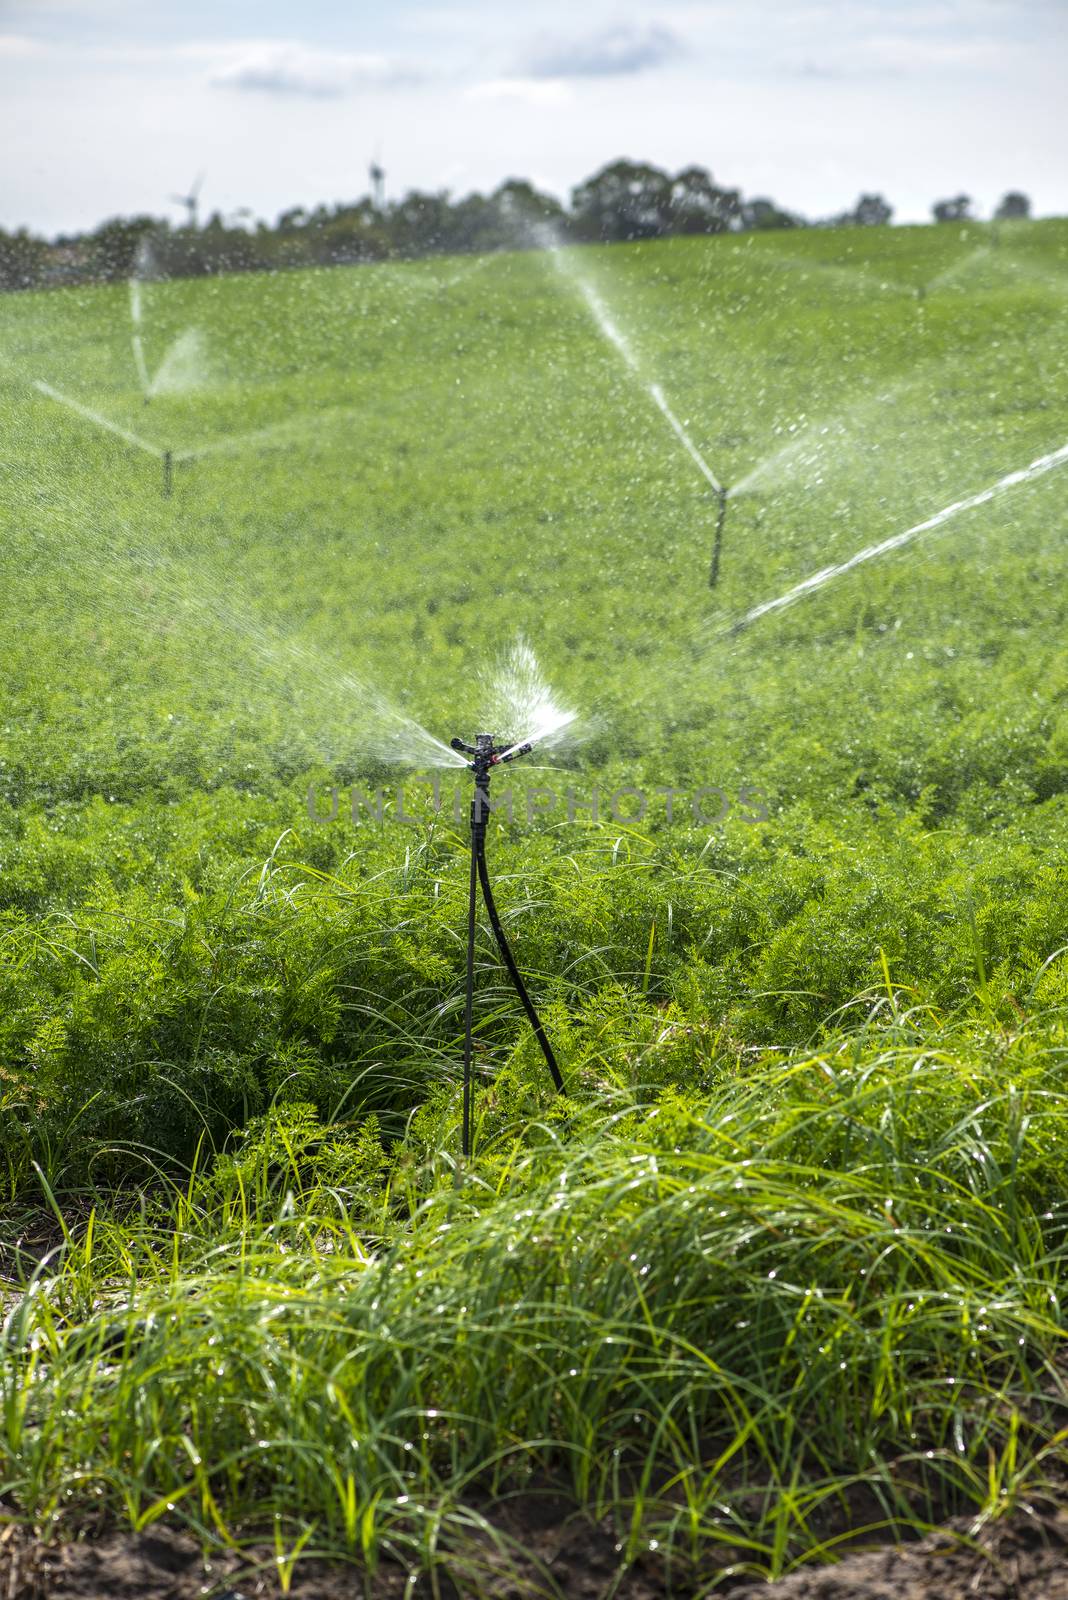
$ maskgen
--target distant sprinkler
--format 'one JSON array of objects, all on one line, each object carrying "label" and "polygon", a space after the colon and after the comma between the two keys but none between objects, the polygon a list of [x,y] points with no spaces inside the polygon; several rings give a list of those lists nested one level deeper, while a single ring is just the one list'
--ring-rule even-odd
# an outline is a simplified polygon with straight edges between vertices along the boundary
[{"label": "distant sprinkler", "polygon": [[172,203],[184,207],[187,213],[186,225],[192,229],[196,229],[197,225],[199,194],[203,185],[206,174],[201,172],[186,194],[172,194],[168,197]]},{"label": "distant sprinkler", "polygon": [[716,491],[717,509],[709,577],[709,588],[715,588],[718,584],[722,543],[727,510],[729,491],[726,487],[720,486]]},{"label": "distant sprinkler", "polygon": [[492,769],[530,753],[534,742],[498,746],[492,734],[479,733],[473,746],[458,738],[451,739],[451,748],[474,758],[467,766],[474,776],[475,786],[470,811],[471,836],[465,998],[465,1032],[463,1084],[462,1150],[465,1157],[471,1153],[472,1094],[472,1051],[476,890],[479,886],[500,952],[546,1061],[556,1090],[563,1094],[564,1083],[554,1054],[506,939],[495,904],[486,861],[486,831],[490,811],[489,786]]}]

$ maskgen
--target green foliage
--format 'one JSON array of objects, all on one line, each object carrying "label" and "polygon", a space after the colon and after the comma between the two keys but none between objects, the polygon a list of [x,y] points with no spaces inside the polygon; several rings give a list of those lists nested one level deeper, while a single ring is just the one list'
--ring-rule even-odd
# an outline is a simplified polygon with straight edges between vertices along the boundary
[{"label": "green foliage", "polygon": [[[261,220],[252,228],[214,212],[205,224],[173,227],[165,218],[112,219],[86,235],[67,236],[50,244],[21,230],[11,236],[0,230],[0,291],[54,284],[114,282],[139,270],[142,276],[199,277],[235,272],[268,271],[516,249],[528,242],[531,225],[550,226],[564,239],[627,240],[725,232],[729,226],[761,229],[801,225],[803,220],[762,199],[743,204],[738,191],[720,189],[706,170],[692,165],[674,176],[651,166],[617,161],[575,188],[570,210],[526,181],[509,179],[487,196],[474,192],[456,200],[447,192],[412,192],[387,202],[368,195],[357,201],[286,209],[272,226]],[[144,240],[150,247],[150,264],[138,266],[138,245]]]},{"label": "green foliage", "polygon": [[[142,1527],[171,1507],[212,1538],[277,1514],[286,1536],[373,1562],[388,1548],[460,1562],[466,1498],[548,1469],[617,1525],[624,1560],[654,1537],[681,1563],[711,1549],[762,1572],[825,1554],[831,1502],[862,1481],[900,1524],[967,1508],[993,1516],[1059,1464],[1050,1387],[1061,1351],[1068,1034],[1068,605],[1054,476],[1024,484],[739,634],[725,630],[747,607],[1060,447],[1065,437],[1064,225],[1019,222],[992,251],[982,229],[866,230],[663,243],[574,255],[709,459],[732,484],[720,589],[705,586],[713,506],[643,389],[540,256],[412,266],[144,284],[142,334],[153,371],[191,327],[202,332],[205,372],[144,404],[131,364],[125,289],[33,296],[0,306],[6,451],[0,586],[17,625],[4,631],[0,745],[0,1241],[10,1306],[0,1367],[0,1477],[23,1513],[46,1523],[98,1500]],[[477,929],[474,1163],[458,1158],[466,831],[414,781],[403,795],[368,727],[381,692],[442,737],[474,728],[490,611],[531,638],[563,696],[590,713],[591,735],[565,769],[513,776],[517,805],[489,830],[501,912],[563,1065],[568,1095],[556,1100],[485,925]],[[192,451],[163,501],[157,465],[29,386],[39,376],[157,447]],[[523,790],[537,779],[584,802],[527,821]],[[38,1268],[22,1242],[27,1207],[42,1211],[56,1248]],[[614,822],[608,796],[627,787],[651,797],[644,821]],[[695,822],[688,796],[708,785],[729,797],[720,823]],[[382,824],[350,811],[348,787],[384,790]],[[311,819],[312,794],[345,789],[336,821]],[[748,821],[742,790],[760,790],[768,815]]]},{"label": "green foliage", "polygon": [[357,1128],[335,1123],[324,1127],[312,1105],[298,1101],[289,1101],[248,1122],[233,1150],[219,1156],[190,1190],[195,1205],[209,1214],[239,1218],[243,1226],[252,1218],[270,1221],[277,1212],[291,1206],[299,1195],[302,1208],[312,1213],[333,1203],[342,1211],[369,1213],[380,1208],[379,1191],[389,1159],[382,1146],[378,1119],[372,1113]]},{"label": "green foliage", "polygon": [[520,1065],[498,1080],[498,1107],[483,1114],[479,1160],[464,1173],[442,1157],[456,1133],[457,1098],[444,1128],[428,1108],[393,1164],[390,1216],[372,1194],[384,1158],[374,1130],[324,1129],[306,1106],[290,1106],[253,1127],[210,1175],[177,1193],[168,1212],[74,1230],[5,1324],[0,1379],[4,1479],[39,1523],[59,1518],[70,1482],[144,1527],[164,1509],[229,1540],[279,1517],[287,1539],[354,1555],[370,1568],[389,1549],[462,1576],[473,1556],[462,1496],[470,1484],[491,1495],[550,1472],[617,1528],[622,1563],[659,1544],[679,1578],[739,1560],[768,1576],[827,1552],[827,1517],[848,1485],[865,1484],[881,1526],[918,1524],[968,1506],[989,1517],[1037,1487],[1055,1446],[1047,1369],[1062,1344],[1067,1054],[1040,1028],[992,1043],[979,1035],[944,1036],[938,1056],[901,1042],[909,1021],[897,1014],[868,1045],[845,1037],[826,1052],[725,1074],[713,1089],[581,1096],[532,1123],[533,1085]]},{"label": "green foliage", "polygon": [[[279,847],[245,865],[232,852],[267,848],[279,811],[262,804],[233,838],[215,830],[227,796],[169,808],[170,850],[111,857],[114,876],[88,879],[76,911],[11,909],[1,925],[0,976],[7,999],[0,1029],[5,1079],[26,1101],[0,1132],[0,1146],[16,1166],[34,1158],[65,1183],[142,1171],[144,1158],[188,1163],[206,1134],[213,1147],[275,1100],[312,1102],[321,1116],[375,1112],[395,1134],[436,1081],[454,1078],[461,1049],[465,857],[458,839],[391,866],[388,834],[370,834],[361,849],[341,825],[319,836],[321,866],[314,868]],[[500,872],[499,895],[519,960],[557,1007],[559,1045],[576,1070],[631,1082],[638,1060],[650,1082],[700,1071],[766,1044],[797,1047],[863,1018],[887,983],[933,1015],[990,1017],[1011,1026],[1035,985],[1054,981],[1043,964],[1068,942],[1068,871],[1042,848],[1002,838],[904,832],[858,819],[848,841],[823,825],[798,823],[792,839],[743,849],[635,841],[631,860],[619,856],[609,829],[587,829],[585,841],[541,839],[536,852],[521,828],[495,825],[491,847]],[[488,928],[481,928],[477,968],[479,1047],[490,1069],[526,1027],[501,971]],[[90,857],[85,838],[70,842],[76,862]],[[76,1116],[80,1135],[73,1144],[61,1132]],[[36,829],[29,823],[25,838],[34,862]]]}]

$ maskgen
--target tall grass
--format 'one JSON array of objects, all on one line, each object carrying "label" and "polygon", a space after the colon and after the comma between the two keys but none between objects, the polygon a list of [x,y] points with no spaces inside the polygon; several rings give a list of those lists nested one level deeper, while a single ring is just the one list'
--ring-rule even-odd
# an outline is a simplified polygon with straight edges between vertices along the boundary
[{"label": "tall grass", "polygon": [[62,1525],[73,1509],[104,1505],[139,1529],[172,1512],[213,1542],[276,1530],[281,1550],[332,1550],[373,1569],[385,1557],[450,1566],[477,1593],[480,1514],[496,1496],[552,1481],[616,1527],[621,1564],[652,1548],[686,1581],[719,1568],[777,1575],[866,1529],[925,1525],[953,1511],[988,1519],[1039,1484],[1063,1449],[1063,1382],[1057,1375],[1067,1210],[1062,1154],[1068,1126],[1062,1016],[1052,1028],[993,1040],[946,1035],[938,1050],[902,1044],[908,1018],[883,1023],[883,1039],[723,1073],[710,1093],[602,1089],[531,1120],[536,1092],[523,1045],[497,1092],[483,1097],[478,1160],[459,1165],[452,1090],[424,1110],[383,1180],[371,1137],[344,1158],[309,1112],[277,1111],[232,1156],[131,1216],[81,1219],[11,1297],[0,1363],[3,1492],[38,1523]]},{"label": "tall grass", "polygon": [[[1061,1468],[1068,948],[1068,665],[1063,564],[1050,479],[976,514],[924,565],[889,561],[709,651],[708,510],[669,436],[648,431],[582,307],[547,289],[542,262],[525,255],[489,263],[476,297],[401,303],[386,271],[160,284],[146,335],[163,349],[187,326],[203,327],[228,381],[141,407],[115,291],[8,298],[11,369],[0,388],[14,493],[1,508],[0,584],[21,624],[5,634],[0,756],[0,1506],[59,1533],[105,1514],[137,1527],[183,1518],[210,1543],[266,1537],[284,1579],[302,1553],[453,1566],[471,1594],[503,1537],[492,1497],[556,1485],[615,1526],[621,1564],[655,1548],[684,1591],[732,1568],[774,1575],[868,1530],[995,1515]],[[606,297],[732,484],[798,433],[818,453],[732,506],[720,595],[727,618],[1062,443],[1068,412],[1053,375],[1068,356],[1061,297],[1010,273],[963,294],[842,293],[844,258],[881,286],[928,284],[962,242],[940,230],[858,230],[761,241],[672,241],[599,256]],[[566,694],[598,720],[578,770],[545,781],[601,791],[600,819],[494,826],[494,868],[517,957],[539,991],[572,1098],[554,1104],[488,938],[479,950],[477,1159],[459,1164],[456,1098],[466,837],[444,817],[415,829],[310,821],[307,785],[393,786],[358,734],[351,675],[380,685],[441,735],[471,725],[486,595],[535,639]],[[352,410],[361,427],[320,431],[304,453],[261,446],[187,463],[166,502],[138,463],[26,385],[41,376],[178,451]],[[1004,242],[1008,260],[1055,272],[1066,224],[1052,221]],[[604,798],[621,786],[659,796],[642,827],[607,824]],[[714,829],[664,799],[713,784],[731,801]],[[784,250],[812,256],[804,272],[769,271]],[[769,802],[766,822],[745,821],[751,785]]]}]

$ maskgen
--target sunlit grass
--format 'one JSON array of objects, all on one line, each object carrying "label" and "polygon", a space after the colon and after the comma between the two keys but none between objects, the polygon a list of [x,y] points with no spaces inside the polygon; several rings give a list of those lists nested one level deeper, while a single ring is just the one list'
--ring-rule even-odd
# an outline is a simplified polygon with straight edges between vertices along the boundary
[{"label": "sunlit grass", "polygon": [[[150,285],[143,313],[148,360],[200,328],[205,383],[140,404],[124,289],[12,297],[0,304],[0,404],[10,460],[0,578],[9,607],[0,740],[0,1284],[0,1492],[4,1512],[60,1538],[101,1518],[135,1528],[184,1521],[208,1544],[257,1541],[284,1580],[309,1553],[451,1571],[466,1594],[510,1556],[494,1498],[559,1490],[612,1528],[621,1565],[652,1553],[685,1591],[723,1569],[771,1575],[960,1513],[973,1531],[1062,1475],[1068,1017],[1068,661],[1057,478],[1026,485],[737,638],[721,625],[815,569],[912,524],[1065,441],[1062,223],[1007,234],[995,261],[984,230],[860,230],[577,252],[641,366],[726,484],[750,484],[729,506],[720,588],[706,586],[713,507],[700,476],[584,303],[536,254],[497,257],[445,294],[439,264]],[[446,739],[478,715],[477,670],[521,628],[592,734],[568,767],[529,778],[580,802],[535,822],[494,820],[489,848],[509,937],[539,999],[570,1093],[556,1103],[485,928],[477,954],[475,1160],[460,1163],[457,1091],[461,1031],[466,830],[407,792],[417,825],[397,822],[396,782],[365,739],[367,685]],[[158,469],[32,388],[40,377],[159,445],[192,452],[164,501]],[[385,787],[384,826],[311,820],[308,786]],[[642,824],[613,821],[607,796],[629,786],[650,797]],[[730,801],[721,824],[696,822],[687,796],[709,784]]]},{"label": "sunlit grass", "polygon": [[138,1528],[171,1511],[208,1537],[240,1540],[277,1524],[285,1539],[360,1559],[476,1560],[466,1506],[549,1478],[616,1526],[622,1562],[654,1544],[683,1569],[717,1562],[773,1575],[828,1551],[847,1530],[861,1484],[884,1527],[922,1526],[952,1513],[996,1516],[1043,1482],[1063,1424],[1061,1291],[1067,1214],[1058,1152],[1068,1132],[1064,1055],[1041,1030],[1006,1041],[994,1063],[982,1035],[948,1035],[939,1051],[857,1044],[724,1075],[712,1093],[601,1091],[540,1115],[528,1068],[483,1102],[479,1157],[467,1171],[458,1164],[455,1096],[438,1097],[396,1156],[384,1190],[372,1166],[325,1160],[330,1138],[283,1108],[241,1157],[194,1176],[163,1205],[78,1220],[10,1301],[3,1355],[4,1480],[28,1516],[48,1526],[73,1501],[100,1501]]}]

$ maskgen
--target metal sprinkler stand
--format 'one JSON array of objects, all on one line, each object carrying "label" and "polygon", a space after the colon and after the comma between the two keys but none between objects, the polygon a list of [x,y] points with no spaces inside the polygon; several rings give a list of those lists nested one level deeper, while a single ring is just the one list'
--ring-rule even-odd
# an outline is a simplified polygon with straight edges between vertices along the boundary
[{"label": "metal sprinkler stand", "polygon": [[450,741],[453,749],[473,757],[468,769],[474,774],[475,786],[470,811],[471,847],[466,966],[462,1139],[462,1152],[466,1158],[471,1152],[472,1051],[476,891],[479,884],[489,918],[502,958],[541,1048],[557,1091],[564,1093],[564,1083],[553,1051],[510,949],[495,904],[486,861],[486,831],[490,812],[489,785],[492,768],[528,754],[533,747],[529,742],[517,746],[497,748],[493,735],[477,734],[474,747],[455,737]]},{"label": "metal sprinkler stand", "polygon": [[718,582],[722,541],[727,510],[728,490],[721,485],[717,490],[717,511],[709,578],[709,588],[715,588]]}]

